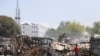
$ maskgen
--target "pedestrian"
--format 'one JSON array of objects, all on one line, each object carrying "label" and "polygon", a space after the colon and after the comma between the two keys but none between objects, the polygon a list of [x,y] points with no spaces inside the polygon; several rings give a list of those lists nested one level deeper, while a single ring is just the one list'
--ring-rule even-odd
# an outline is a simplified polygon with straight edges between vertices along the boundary
[{"label": "pedestrian", "polygon": [[79,56],[78,53],[79,53],[79,49],[77,43],[74,48],[75,56]]}]

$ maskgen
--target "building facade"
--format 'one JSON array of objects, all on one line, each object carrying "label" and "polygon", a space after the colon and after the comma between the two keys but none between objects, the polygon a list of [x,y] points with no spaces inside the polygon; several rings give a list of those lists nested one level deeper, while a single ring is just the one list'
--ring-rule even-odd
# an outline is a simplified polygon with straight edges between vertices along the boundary
[{"label": "building facade", "polygon": [[46,34],[46,33],[48,29],[49,28],[47,28],[43,26],[38,24],[32,24],[34,23],[31,24],[25,23],[21,25],[21,35],[26,35],[30,37],[47,37]]}]

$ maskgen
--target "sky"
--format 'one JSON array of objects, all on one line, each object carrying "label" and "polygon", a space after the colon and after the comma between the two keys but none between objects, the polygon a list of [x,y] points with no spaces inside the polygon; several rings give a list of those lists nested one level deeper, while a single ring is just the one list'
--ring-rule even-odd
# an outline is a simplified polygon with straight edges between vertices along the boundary
[{"label": "sky", "polygon": [[[62,20],[63,21],[75,21],[79,22],[83,25],[88,26],[92,26],[93,22],[98,21],[100,20],[100,0],[19,0],[19,5],[21,13],[21,22],[22,24],[27,22],[30,23],[40,24],[50,27],[56,28]],[[15,16],[16,12],[15,13],[16,9],[16,1],[18,0],[0,0],[0,15],[4,15],[12,17],[14,20]]]}]

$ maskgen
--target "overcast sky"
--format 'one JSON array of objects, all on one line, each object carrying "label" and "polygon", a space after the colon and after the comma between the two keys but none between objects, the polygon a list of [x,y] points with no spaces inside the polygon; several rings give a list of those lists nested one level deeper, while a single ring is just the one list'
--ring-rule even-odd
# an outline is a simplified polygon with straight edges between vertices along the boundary
[{"label": "overcast sky", "polygon": [[[100,20],[100,0],[19,0],[19,5],[21,12],[21,23],[29,22],[32,23],[47,25],[47,26],[49,25],[51,27],[57,27],[61,21],[75,21],[73,20],[77,21],[86,26],[86,25],[90,25],[91,26],[94,21],[96,21]],[[18,0],[0,0],[0,15],[5,15],[10,16],[14,18],[15,17],[16,5],[16,1]]]}]

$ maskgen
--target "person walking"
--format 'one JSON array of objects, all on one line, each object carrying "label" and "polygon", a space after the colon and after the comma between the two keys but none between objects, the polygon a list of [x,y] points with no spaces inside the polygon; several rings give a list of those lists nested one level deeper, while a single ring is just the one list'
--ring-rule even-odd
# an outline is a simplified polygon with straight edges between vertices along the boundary
[{"label": "person walking", "polygon": [[77,43],[74,48],[75,56],[79,56],[78,53],[79,53],[79,49]]}]

